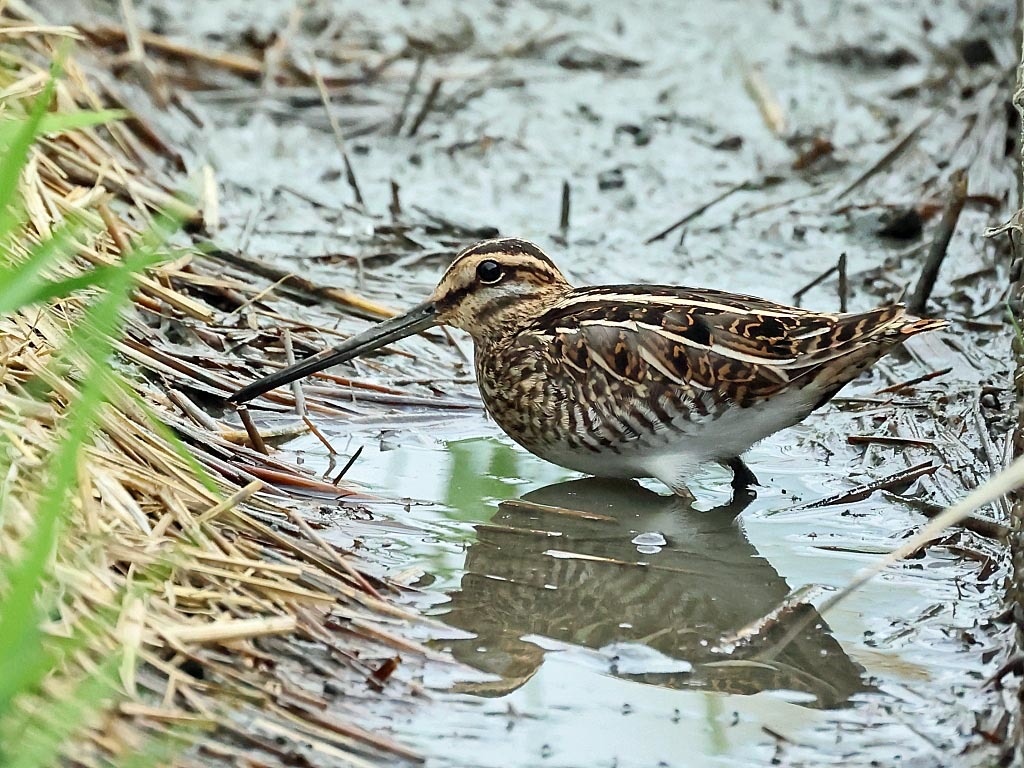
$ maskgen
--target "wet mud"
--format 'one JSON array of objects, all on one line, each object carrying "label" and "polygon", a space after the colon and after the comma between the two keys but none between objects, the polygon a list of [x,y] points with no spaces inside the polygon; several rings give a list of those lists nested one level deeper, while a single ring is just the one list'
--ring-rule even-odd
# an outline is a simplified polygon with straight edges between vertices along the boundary
[{"label": "wet mud", "polygon": [[[925,310],[951,320],[951,331],[914,339],[805,422],[754,447],[747,459],[764,486],[733,499],[727,476],[710,467],[694,479],[697,509],[668,496],[656,483],[608,485],[549,466],[512,446],[483,415],[472,379],[471,344],[453,334],[435,333],[333,371],[344,380],[309,382],[306,393],[329,409],[313,416],[320,433],[275,441],[278,451],[330,480],[360,450],[344,476],[375,498],[309,503],[333,542],[367,551],[385,573],[409,586],[404,600],[436,621],[420,637],[453,662],[436,661],[419,680],[431,695],[409,706],[359,701],[373,723],[439,766],[985,765],[1007,750],[1004,700],[986,681],[1012,653],[1012,628],[1000,619],[1008,560],[995,534],[1008,521],[1004,506],[986,510],[973,529],[955,529],[824,617],[813,605],[1009,459],[1011,332],[1006,315],[1007,249],[982,233],[1014,209],[1011,6],[1005,3],[857,4],[708,2],[532,3],[216,3],[184,11],[177,2],[136,2],[145,28],[213,56],[211,61],[149,49],[175,102],[151,118],[199,180],[206,165],[216,182],[218,216],[205,233],[218,247],[281,271],[265,277],[267,300],[280,301],[301,324],[253,319],[229,352],[239,373],[283,357],[282,326],[290,327],[300,356],[364,327],[381,310],[419,302],[459,247],[499,232],[540,242],[577,283],[668,282],[745,292],[821,310],[864,309],[913,293],[954,191],[953,172],[966,170],[969,190]],[[296,422],[286,392],[253,412],[262,431]],[[68,3],[68,15],[101,32],[122,22],[104,6]],[[209,259],[210,274],[252,276],[244,262]],[[344,296],[288,286],[289,272]],[[258,66],[226,66],[216,52],[240,54]],[[785,636],[795,617],[812,619],[795,638]]]}]

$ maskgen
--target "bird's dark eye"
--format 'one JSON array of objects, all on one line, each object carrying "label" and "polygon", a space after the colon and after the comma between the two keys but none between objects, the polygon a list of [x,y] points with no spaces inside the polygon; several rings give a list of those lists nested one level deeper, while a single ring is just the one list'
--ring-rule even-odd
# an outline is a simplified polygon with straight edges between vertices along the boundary
[{"label": "bird's dark eye", "polygon": [[494,260],[485,260],[480,262],[477,268],[477,277],[482,283],[491,284],[498,282],[503,275],[503,271],[500,265]]}]

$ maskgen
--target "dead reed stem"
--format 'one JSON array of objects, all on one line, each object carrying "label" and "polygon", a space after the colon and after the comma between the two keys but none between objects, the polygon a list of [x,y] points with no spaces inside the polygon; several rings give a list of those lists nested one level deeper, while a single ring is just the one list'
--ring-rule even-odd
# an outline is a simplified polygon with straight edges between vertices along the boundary
[{"label": "dead reed stem", "polygon": [[[410,616],[386,601],[398,588],[365,575],[358,560],[342,555],[314,533],[303,508],[283,490],[265,488],[263,480],[343,497],[354,491],[320,482],[306,470],[226,439],[238,426],[197,406],[230,390],[238,376],[206,361],[252,330],[245,313],[226,313],[217,302],[257,292],[252,283],[196,268],[201,255],[179,252],[140,280],[125,337],[119,343],[119,367],[130,371],[127,388],[113,389],[79,471],[80,485],[52,571],[62,587],[58,615],[50,618],[56,632],[105,614],[121,617],[108,633],[98,632],[81,659],[102,658],[117,646],[126,650],[120,676],[124,698],[113,716],[98,720],[74,746],[74,760],[87,766],[126,757],[152,732],[173,724],[218,724],[213,733],[200,732],[208,755],[234,755],[253,764],[296,759],[300,751],[365,765],[367,755],[416,760],[416,755],[385,736],[348,722],[359,705],[336,708],[334,695],[296,688],[295,679],[330,680],[337,690],[365,689],[368,669],[379,669],[400,653],[408,670],[423,648],[401,637]],[[47,136],[35,146],[20,181],[29,220],[16,241],[4,244],[13,259],[24,258],[33,244],[49,236],[72,210],[95,225],[74,258],[56,268],[61,278],[119,262],[138,240],[140,227],[164,210],[198,222],[202,212],[155,181],[166,161],[141,120]],[[58,376],[52,364],[91,297],[88,292],[0,317],[0,431],[9,436],[8,513],[0,523],[0,557],[16,556],[33,524],[30,510],[44,485],[43,461],[60,439],[61,425],[82,374],[72,360]],[[0,14],[0,46],[24,64],[0,72],[7,108],[28,104],[44,87],[55,44],[72,29],[33,26]],[[63,111],[123,106],[97,90],[73,58],[57,88],[57,102]],[[127,30],[137,54],[147,45],[172,56],[191,57],[250,76],[261,70],[256,62],[224,55],[202,55],[145,32]],[[164,336],[169,321],[211,352],[199,357]],[[399,697],[419,689],[401,672],[388,677],[386,692]],[[367,313],[386,314],[387,310],[341,291],[332,298]],[[36,400],[27,385],[43,382],[49,394]],[[126,33],[106,31],[102,36],[124,38]],[[319,397],[311,407],[330,410]]]}]

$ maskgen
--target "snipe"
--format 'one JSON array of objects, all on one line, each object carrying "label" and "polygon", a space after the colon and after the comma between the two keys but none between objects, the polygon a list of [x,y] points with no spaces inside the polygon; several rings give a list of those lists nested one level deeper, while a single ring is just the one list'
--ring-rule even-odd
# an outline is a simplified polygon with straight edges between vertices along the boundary
[{"label": "snipe", "polygon": [[697,466],[711,460],[729,464],[743,483],[753,479],[738,457],[757,441],[800,421],[878,359],[912,335],[945,326],[945,321],[910,317],[899,304],[850,314],[818,313],[718,290],[652,285],[625,285],[573,288],[541,248],[517,238],[485,241],[459,253],[429,300],[332,348],[248,385],[228,398],[239,404],[272,389],[441,323],[463,330],[473,337],[478,384],[486,410],[510,437],[532,453],[564,467],[603,477],[656,477],[678,494],[687,495],[686,481]]}]

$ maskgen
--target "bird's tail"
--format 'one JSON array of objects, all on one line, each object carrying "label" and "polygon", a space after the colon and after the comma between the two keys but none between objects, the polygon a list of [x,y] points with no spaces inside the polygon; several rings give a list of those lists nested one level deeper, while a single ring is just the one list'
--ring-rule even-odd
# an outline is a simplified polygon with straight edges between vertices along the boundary
[{"label": "bird's tail", "polygon": [[901,319],[905,322],[899,329],[899,334],[905,337],[909,337],[920,333],[942,329],[948,326],[948,322],[940,318],[919,318],[909,315],[904,315]]}]

